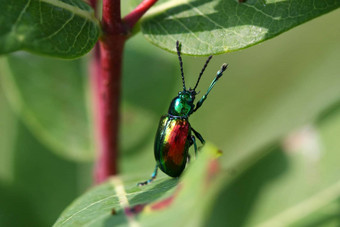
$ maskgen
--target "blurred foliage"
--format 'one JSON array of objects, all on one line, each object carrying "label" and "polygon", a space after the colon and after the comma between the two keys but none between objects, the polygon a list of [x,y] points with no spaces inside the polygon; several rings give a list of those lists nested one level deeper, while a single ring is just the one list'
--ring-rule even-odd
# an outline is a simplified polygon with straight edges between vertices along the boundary
[{"label": "blurred foliage", "polygon": [[85,188],[89,186],[90,180],[88,176],[91,173],[88,165],[69,162],[56,156],[46,147],[37,141],[30,131],[16,117],[13,112],[9,110],[8,103],[4,98],[2,90],[0,90],[0,108],[1,112],[0,125],[0,136],[1,140],[0,147],[1,148],[0,157],[1,166],[0,171],[0,226],[49,226],[55,221],[57,214],[61,212],[64,207],[78,195],[83,192]]},{"label": "blurred foliage", "polygon": [[85,93],[87,80],[86,77],[85,65],[81,60],[67,61],[31,55],[26,53],[20,52],[7,57],[0,58],[0,72],[3,76],[0,79],[12,106],[16,113],[20,115],[31,129],[34,134],[51,148],[57,154],[72,160],[89,161],[94,159],[92,135],[86,102]]},{"label": "blurred foliage", "polygon": [[[151,211],[147,206],[134,220],[151,226],[173,224],[165,220],[178,218],[178,212],[185,214],[176,225],[237,226],[281,226],[289,225],[298,226],[323,225],[338,226],[340,222],[339,155],[340,113],[340,77],[338,67],[340,48],[339,9],[264,43],[243,51],[214,57],[207,69],[198,88],[203,94],[222,63],[227,62],[230,67],[211,93],[202,108],[189,119],[192,126],[202,134],[205,139],[217,145],[224,153],[219,159],[220,169],[211,184],[204,181],[205,163],[210,159],[203,152],[189,167],[182,179],[172,179],[162,174],[154,183],[143,188],[134,187],[136,183],[147,178],[154,168],[153,147],[154,135],[160,116],[166,112],[171,100],[181,88],[179,69],[176,55],[165,52],[151,45],[138,35],[127,41],[124,64],[121,142],[121,178],[117,177],[115,183],[121,179],[126,191],[130,194],[129,203],[134,205],[160,201],[175,195],[172,206],[160,211]],[[84,78],[86,64],[77,61],[63,63],[54,59],[46,59],[22,53],[9,57],[0,69],[0,226],[48,226],[55,222],[63,209],[76,197],[89,187],[92,176],[89,164],[69,160],[69,152],[58,152],[60,146],[80,154],[91,151],[91,142],[86,138],[90,129],[86,112],[89,105],[86,101],[87,93]],[[77,218],[96,217],[92,225],[127,224],[130,220],[123,214],[123,210],[114,194],[118,186],[110,181],[91,190],[69,206],[63,215],[83,209],[86,216],[78,215]],[[184,68],[188,87],[195,83],[206,58],[183,56]],[[36,62],[48,62],[35,74],[30,71]],[[32,118],[47,124],[44,128],[31,124]],[[15,71],[22,76],[22,81],[15,81]],[[49,143],[45,137],[53,138],[60,144]],[[14,60],[22,57],[26,59],[15,65]],[[77,148],[71,149],[78,136]],[[3,81],[12,77],[10,84]],[[184,187],[178,190],[177,182]],[[4,75],[4,70],[14,73]],[[113,199],[102,201],[106,196]],[[205,193],[197,189],[206,188]],[[203,148],[210,151],[216,148]],[[79,126],[73,129],[73,123]],[[48,91],[55,95],[48,96]]]}]

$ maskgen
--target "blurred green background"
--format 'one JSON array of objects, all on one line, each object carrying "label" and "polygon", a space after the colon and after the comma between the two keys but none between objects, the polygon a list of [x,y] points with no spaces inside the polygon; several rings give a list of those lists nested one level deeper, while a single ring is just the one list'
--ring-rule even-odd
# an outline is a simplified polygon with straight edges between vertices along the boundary
[{"label": "blurred green background", "polygon": [[[270,226],[271,217],[285,218],[283,213],[295,204],[312,198],[327,189],[337,185],[340,179],[340,152],[340,105],[340,75],[339,71],[340,55],[340,14],[338,10],[300,26],[262,44],[237,52],[214,56],[206,71],[198,88],[203,94],[223,62],[229,63],[229,68],[210,94],[203,107],[190,118],[191,125],[207,140],[218,146],[225,153],[220,160],[225,170],[234,163],[242,163],[242,173],[234,183],[220,192],[220,200],[211,208],[214,212],[207,220],[207,224],[222,225],[221,218],[228,218],[231,227],[263,223]],[[93,148],[88,77],[86,69],[89,57],[74,61],[65,61],[35,56],[22,52],[11,55],[8,59],[0,58],[0,226],[48,226],[53,224],[63,209],[73,200],[89,188],[92,183]],[[120,167],[122,175],[127,179],[148,177],[154,168],[153,141],[160,116],[166,112],[171,100],[181,88],[181,82],[177,57],[149,44],[140,34],[131,38],[126,44],[124,60],[123,94],[122,98],[121,153]],[[324,209],[312,213],[313,218],[301,219],[297,225],[301,226],[318,223],[333,226],[340,226],[340,188],[327,200]],[[183,56],[184,70],[187,86],[193,86],[206,58]]]}]

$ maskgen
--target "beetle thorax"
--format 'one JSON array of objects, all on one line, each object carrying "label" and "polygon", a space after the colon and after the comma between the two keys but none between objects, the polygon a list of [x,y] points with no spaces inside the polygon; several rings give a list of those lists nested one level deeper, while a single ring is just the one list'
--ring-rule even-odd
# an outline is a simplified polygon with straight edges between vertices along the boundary
[{"label": "beetle thorax", "polygon": [[174,116],[178,116],[183,117],[189,116],[193,111],[194,107],[193,101],[194,103],[195,95],[195,94],[190,88],[189,91],[187,90],[179,92],[178,96],[173,99],[171,103],[169,108],[168,113]]}]

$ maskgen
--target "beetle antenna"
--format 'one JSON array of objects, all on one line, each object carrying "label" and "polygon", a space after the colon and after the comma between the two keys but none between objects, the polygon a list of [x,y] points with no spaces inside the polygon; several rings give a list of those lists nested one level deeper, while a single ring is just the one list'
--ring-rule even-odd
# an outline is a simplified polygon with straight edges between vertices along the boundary
[{"label": "beetle antenna", "polygon": [[200,73],[197,81],[195,86],[193,90],[195,90],[197,87],[201,78],[201,77],[203,74],[208,64],[212,57],[212,55],[210,55],[206,61],[205,64],[202,69]]},{"label": "beetle antenna", "polygon": [[180,48],[181,50],[181,45],[177,39],[176,45],[177,53],[179,60],[180,64],[181,74],[183,84],[183,88],[184,92],[186,90],[184,77],[183,68],[183,62],[182,60],[180,50],[181,52]]}]

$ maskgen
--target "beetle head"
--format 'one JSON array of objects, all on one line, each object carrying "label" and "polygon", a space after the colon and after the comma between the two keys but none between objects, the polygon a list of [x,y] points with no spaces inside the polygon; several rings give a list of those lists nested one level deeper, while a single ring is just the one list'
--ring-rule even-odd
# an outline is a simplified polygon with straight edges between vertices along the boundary
[{"label": "beetle head", "polygon": [[194,104],[193,104],[195,97],[195,91],[189,89],[189,90],[180,91],[178,94],[178,96],[173,99],[170,105],[168,113],[174,116],[179,116],[184,117],[188,116],[193,112]]}]

